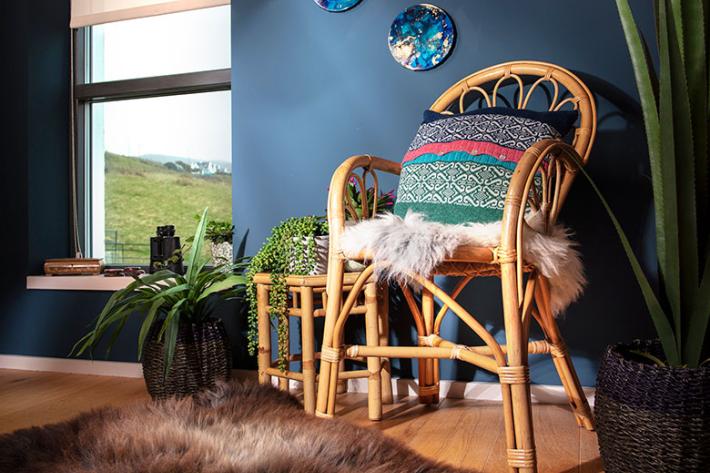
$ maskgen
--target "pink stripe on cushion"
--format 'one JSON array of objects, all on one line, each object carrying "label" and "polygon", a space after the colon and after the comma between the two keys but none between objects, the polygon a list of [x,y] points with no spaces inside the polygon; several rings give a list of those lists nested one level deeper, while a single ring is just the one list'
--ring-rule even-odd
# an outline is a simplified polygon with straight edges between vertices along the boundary
[{"label": "pink stripe on cushion", "polygon": [[433,143],[422,146],[415,150],[407,152],[403,159],[403,163],[413,160],[422,155],[427,154],[433,154],[442,155],[454,151],[462,151],[473,155],[478,154],[487,154],[503,161],[518,162],[523,154],[523,151],[512,149],[489,142],[483,142],[464,140],[458,140],[453,142],[441,143]]}]

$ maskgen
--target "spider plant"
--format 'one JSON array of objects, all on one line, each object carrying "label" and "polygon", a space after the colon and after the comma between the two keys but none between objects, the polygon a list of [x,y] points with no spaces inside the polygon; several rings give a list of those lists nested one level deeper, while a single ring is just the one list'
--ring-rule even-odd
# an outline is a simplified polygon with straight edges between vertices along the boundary
[{"label": "spider plant", "polygon": [[168,373],[174,356],[179,326],[181,322],[198,323],[210,317],[218,301],[240,297],[244,291],[245,277],[235,272],[242,272],[246,265],[242,262],[206,268],[207,259],[202,255],[207,223],[207,208],[202,214],[189,251],[187,261],[188,268],[184,276],[168,270],[161,270],[153,274],[137,277],[125,288],[114,293],[98,316],[93,329],[77,342],[71,352],[78,356],[87,351],[92,352],[111,328],[111,335],[108,341],[107,356],[121,331],[131,316],[137,315],[143,318],[138,337],[138,358],[142,358],[142,350],[151,327],[154,323],[161,324],[157,341],[164,341],[165,374]]},{"label": "spider plant", "polygon": [[617,0],[617,6],[630,54],[641,103],[648,145],[655,211],[656,249],[660,282],[655,290],[644,273],[618,221],[596,186],[590,181],[613,221],[640,287],[665,355],[665,362],[672,366],[699,367],[703,358],[708,355],[708,324],[710,312],[710,157],[708,146],[710,119],[708,52],[710,48],[710,39],[707,29],[709,10],[707,2],[699,0],[656,0],[655,5],[657,28],[658,75],[649,58],[649,48],[636,25],[628,0]]}]

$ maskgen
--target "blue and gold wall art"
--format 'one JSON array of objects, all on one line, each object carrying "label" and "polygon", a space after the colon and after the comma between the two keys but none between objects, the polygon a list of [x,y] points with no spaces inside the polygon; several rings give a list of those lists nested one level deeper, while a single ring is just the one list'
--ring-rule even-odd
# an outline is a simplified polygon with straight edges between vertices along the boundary
[{"label": "blue and gold wall art", "polygon": [[452,19],[444,10],[436,6],[428,4],[418,4],[407,8],[396,17],[391,26],[389,36],[389,48],[394,59],[404,67],[415,71],[432,69],[443,62],[452,51],[455,40],[455,29]]},{"label": "blue and gold wall art", "polygon": [[352,8],[358,4],[362,0],[314,0],[316,4],[325,10],[331,12],[343,12],[348,10]]}]

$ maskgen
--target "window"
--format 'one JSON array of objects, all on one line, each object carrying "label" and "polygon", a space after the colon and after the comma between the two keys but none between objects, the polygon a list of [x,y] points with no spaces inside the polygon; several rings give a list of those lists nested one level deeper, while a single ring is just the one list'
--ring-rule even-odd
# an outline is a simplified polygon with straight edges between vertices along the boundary
[{"label": "window", "polygon": [[210,207],[210,218],[231,221],[231,147],[229,6],[224,6],[91,26],[78,30],[76,53],[77,155],[80,183],[83,246],[92,257],[103,258],[107,265],[147,265],[149,260],[149,239],[159,225],[173,224],[183,240],[191,235],[196,224],[195,216],[205,207]]}]

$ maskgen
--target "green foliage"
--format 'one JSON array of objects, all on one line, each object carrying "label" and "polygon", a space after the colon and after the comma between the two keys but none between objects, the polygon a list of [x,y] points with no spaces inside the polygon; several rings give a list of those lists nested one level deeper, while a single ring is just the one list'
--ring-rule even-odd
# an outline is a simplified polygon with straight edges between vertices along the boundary
[{"label": "green foliage", "polygon": [[255,355],[258,345],[258,323],[256,287],[253,281],[255,273],[270,272],[271,288],[269,294],[270,318],[277,325],[278,345],[278,359],[279,367],[282,371],[286,369],[288,333],[286,321],[287,317],[288,290],[285,278],[290,274],[306,275],[312,271],[316,262],[316,246],[315,237],[328,234],[327,223],[322,216],[291,217],[272,229],[272,233],[259,251],[252,259],[247,270],[246,296],[249,304],[248,319],[248,348],[251,355]]},{"label": "green foliage", "polygon": [[700,0],[660,0],[655,3],[657,25],[659,68],[658,78],[647,54],[648,47],[638,30],[628,0],[617,0],[617,5],[632,61],[644,117],[652,176],[656,223],[656,244],[660,277],[658,293],[654,293],[610,208],[604,203],[613,220],[636,275],[669,364],[676,366],[697,367],[707,351],[710,310],[710,156],[708,148],[708,131],[710,127],[710,104],[708,54],[710,50],[710,37],[707,25],[709,12],[707,3]]},{"label": "green foliage", "polygon": [[112,336],[108,343],[107,355],[118,335],[129,318],[135,314],[143,318],[138,340],[138,358],[142,358],[142,352],[150,327],[155,323],[162,323],[159,338],[164,341],[165,373],[169,372],[175,349],[178,329],[180,321],[199,322],[211,316],[218,301],[237,298],[243,295],[246,278],[240,273],[246,268],[244,263],[227,264],[210,269],[205,269],[208,259],[204,257],[203,246],[206,229],[207,209],[205,209],[195,232],[193,243],[187,255],[187,274],[181,275],[168,270],[162,270],[153,274],[137,277],[125,288],[114,293],[98,317],[92,330],[77,342],[71,352],[78,356],[87,351],[93,352],[108,330],[113,327]]},{"label": "green foliage", "polygon": [[216,244],[227,242],[231,244],[233,240],[234,226],[228,221],[223,221],[211,220],[207,223],[206,234],[206,238]]},{"label": "green foliage", "polygon": [[[209,220],[206,227],[205,237],[210,241],[216,244],[227,242],[232,243],[233,239],[234,227],[229,221]],[[196,214],[194,218],[198,222],[202,215]],[[186,241],[191,243],[193,241],[193,237],[189,237]]]},{"label": "green foliage", "polygon": [[[356,180],[352,177],[348,183],[346,188],[346,192],[350,200],[353,204],[354,209],[360,219],[363,217],[363,207],[362,194]],[[395,199],[393,190],[388,192],[379,194],[377,202],[377,213],[381,213],[391,211],[394,205]],[[373,210],[375,192],[374,187],[369,187],[366,192],[367,196],[367,207],[370,212]],[[352,219],[351,215],[346,211],[346,219]]]}]

